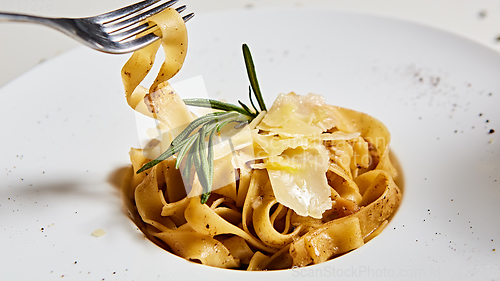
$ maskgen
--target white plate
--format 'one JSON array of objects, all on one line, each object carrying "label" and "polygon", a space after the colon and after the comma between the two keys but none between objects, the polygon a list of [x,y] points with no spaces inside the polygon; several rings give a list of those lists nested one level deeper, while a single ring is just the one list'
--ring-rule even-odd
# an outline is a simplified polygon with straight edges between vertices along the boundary
[{"label": "white plate", "polygon": [[[497,217],[500,212],[500,140],[495,140],[500,132],[489,134],[490,129],[499,129],[500,115],[500,55],[484,46],[435,29],[387,18],[317,9],[300,8],[238,11],[197,15],[189,24],[190,42],[188,60],[175,82],[202,75],[210,97],[246,101],[248,84],[241,53],[241,43],[248,43],[252,51],[260,80],[268,105],[278,93],[293,91],[299,94],[316,93],[326,96],[329,103],[363,111],[376,117],[386,124],[392,133],[392,149],[404,172],[404,192],[401,206],[385,231],[365,246],[339,258],[320,265],[287,271],[251,273],[217,269],[191,263],[169,254],[147,241],[123,213],[116,183],[119,169],[128,165],[128,148],[138,145],[134,113],[125,103],[119,72],[127,56],[111,56],[80,48],[40,65],[0,90],[3,107],[0,113],[2,133],[0,159],[0,250],[0,280],[79,280],[174,280],[178,279],[203,280],[308,277],[331,279],[337,276],[388,280],[417,279],[434,280],[485,279],[500,278],[500,225]],[[98,238],[90,235],[97,228],[103,228],[108,234]]]}]

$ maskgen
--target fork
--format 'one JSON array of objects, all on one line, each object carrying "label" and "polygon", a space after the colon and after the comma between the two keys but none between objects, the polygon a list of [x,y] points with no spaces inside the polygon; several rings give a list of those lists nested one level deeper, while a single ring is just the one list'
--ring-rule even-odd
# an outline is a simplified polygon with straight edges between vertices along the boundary
[{"label": "fork", "polygon": [[[132,52],[148,45],[159,39],[153,32],[158,29],[156,25],[152,26],[145,21],[152,16],[177,3],[180,0],[173,0],[160,4],[160,0],[146,0],[126,7],[92,17],[78,18],[53,18],[41,17],[30,15],[0,12],[0,22],[5,21],[15,21],[37,23],[51,27],[62,32],[89,47],[102,52],[114,54],[122,54]],[[182,17],[185,22],[193,17],[195,13],[191,13]],[[180,13],[186,9],[185,5],[175,9]],[[136,35],[146,34],[137,38]]]}]

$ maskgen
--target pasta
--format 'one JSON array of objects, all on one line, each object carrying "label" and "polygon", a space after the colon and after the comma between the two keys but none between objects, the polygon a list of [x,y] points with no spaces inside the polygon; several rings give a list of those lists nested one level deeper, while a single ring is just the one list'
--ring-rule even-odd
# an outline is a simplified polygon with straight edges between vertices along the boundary
[{"label": "pasta", "polygon": [[169,9],[151,20],[162,27],[161,32],[169,32],[169,36],[163,38],[161,43],[166,53],[166,59],[153,85],[148,90],[138,85],[151,68],[159,43],[134,53],[122,70],[127,102],[134,109],[157,120],[162,134],[143,149],[130,149],[132,166],[125,178],[122,190],[125,205],[131,218],[150,240],[168,251],[185,259],[216,267],[249,270],[276,270],[321,263],[353,250],[363,245],[381,232],[401,201],[401,192],[395,181],[399,175],[389,156],[390,133],[382,123],[369,115],[352,110],[325,104],[322,96],[312,95],[300,96],[293,93],[281,94],[267,112],[263,111],[247,126],[227,126],[217,134],[214,146],[214,174],[213,189],[206,203],[200,203],[201,189],[200,180],[195,173],[186,178],[176,167],[176,155],[141,173],[136,173],[142,166],[156,157],[195,118],[167,81],[179,71],[187,51],[187,33],[182,19],[175,10]]}]

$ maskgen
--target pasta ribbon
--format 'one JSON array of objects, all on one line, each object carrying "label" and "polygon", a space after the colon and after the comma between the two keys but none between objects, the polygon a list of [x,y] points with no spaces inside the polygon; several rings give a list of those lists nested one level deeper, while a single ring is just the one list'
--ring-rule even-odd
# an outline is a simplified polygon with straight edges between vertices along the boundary
[{"label": "pasta ribbon", "polygon": [[319,228],[306,234],[290,246],[290,254],[293,258],[293,266],[304,266],[313,263],[321,263],[336,255],[342,254],[362,246],[364,243],[361,232],[359,219],[356,217],[345,217],[345,218],[332,221],[326,223]]},{"label": "pasta ribbon", "polygon": [[183,257],[188,260],[201,262],[202,264],[224,268],[232,268],[239,267],[240,263],[240,260],[234,257],[229,251],[224,244],[209,236],[192,231],[168,231],[159,233],[154,235],[164,241],[172,250],[176,254]]},{"label": "pasta ribbon", "polygon": [[[144,100],[150,94],[156,91],[159,85],[167,81],[179,72],[187,54],[188,40],[186,27],[182,18],[176,10],[172,8],[168,8],[162,12],[151,17],[149,21],[151,25],[156,24],[160,30],[155,34],[162,38],[160,42],[155,42],[141,49],[134,52],[122,69],[122,80],[124,85],[126,98],[129,105],[140,112],[149,116],[151,112],[147,111]],[[153,84],[148,91],[141,87],[139,85],[150,71],[156,58],[156,54],[160,46],[160,43],[165,53],[165,59]]]}]

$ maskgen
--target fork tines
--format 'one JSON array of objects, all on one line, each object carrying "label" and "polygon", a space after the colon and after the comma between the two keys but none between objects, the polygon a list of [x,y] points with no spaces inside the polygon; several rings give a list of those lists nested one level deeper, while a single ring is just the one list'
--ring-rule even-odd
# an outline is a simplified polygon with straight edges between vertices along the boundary
[{"label": "fork tines", "polygon": [[[122,10],[134,6],[135,10],[139,6],[141,10],[139,10],[131,14],[125,16],[119,17],[111,15],[103,24],[104,30],[108,33],[111,40],[118,42],[124,41],[128,39],[133,39],[138,35],[142,33],[149,33],[155,31],[157,27],[155,26],[151,26],[147,23],[143,22],[148,18],[176,4],[180,0],[172,0],[166,2],[158,0],[150,0],[134,4],[124,8],[108,13],[109,14],[114,13],[118,14]],[[179,14],[186,10],[186,4],[175,9]],[[186,22],[194,16],[194,12],[184,16],[183,19]]]}]

